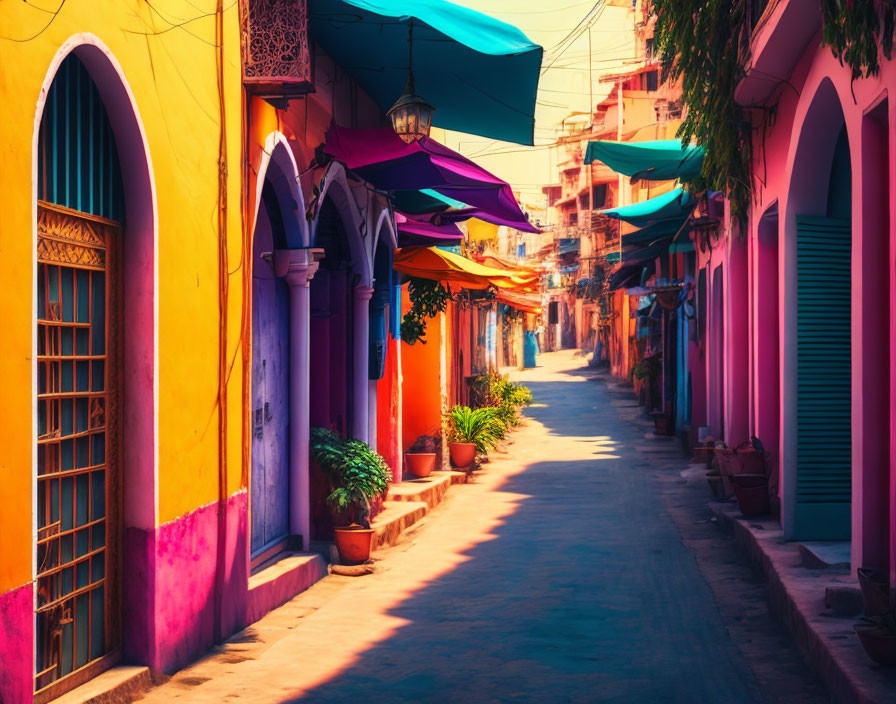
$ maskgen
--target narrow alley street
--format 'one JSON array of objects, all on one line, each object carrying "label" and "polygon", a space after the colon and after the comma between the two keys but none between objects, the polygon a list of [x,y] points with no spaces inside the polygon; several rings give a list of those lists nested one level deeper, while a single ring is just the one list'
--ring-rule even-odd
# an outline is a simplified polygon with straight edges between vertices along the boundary
[{"label": "narrow alley street", "polygon": [[[535,401],[505,454],[496,454],[471,483],[454,487],[445,501],[390,549],[377,553],[377,573],[359,578],[330,576],[236,636],[224,646],[146,695],[143,702],[422,702],[558,701],[665,702],[783,702],[803,704],[826,701],[806,668],[767,613],[761,584],[741,561],[730,539],[708,519],[706,487],[686,484],[679,475],[688,466],[673,439],[654,437],[630,390],[587,368],[583,358],[568,351],[541,355],[539,368],[513,374],[532,389]],[[715,596],[710,585],[722,583],[724,593]]]}]

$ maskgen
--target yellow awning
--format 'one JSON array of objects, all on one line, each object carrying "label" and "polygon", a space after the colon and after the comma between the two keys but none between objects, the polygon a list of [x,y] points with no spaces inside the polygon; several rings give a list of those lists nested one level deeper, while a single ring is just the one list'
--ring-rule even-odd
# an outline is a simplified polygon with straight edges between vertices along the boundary
[{"label": "yellow awning", "polygon": [[499,226],[491,223],[486,222],[476,218],[471,218],[466,222],[467,228],[468,240],[472,242],[493,240],[497,239]]}]

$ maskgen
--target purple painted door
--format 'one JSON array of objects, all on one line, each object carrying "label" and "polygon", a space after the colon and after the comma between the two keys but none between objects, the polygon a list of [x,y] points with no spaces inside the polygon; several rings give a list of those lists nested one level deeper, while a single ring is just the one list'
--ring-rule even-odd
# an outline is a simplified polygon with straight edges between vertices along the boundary
[{"label": "purple painted door", "polygon": [[288,496],[289,492],[289,319],[289,292],[285,281],[275,277],[269,264],[261,259],[260,254],[272,249],[269,230],[260,214],[255,243],[255,257],[253,278],[252,435],[251,499],[251,555],[256,556],[285,539],[289,532]]}]

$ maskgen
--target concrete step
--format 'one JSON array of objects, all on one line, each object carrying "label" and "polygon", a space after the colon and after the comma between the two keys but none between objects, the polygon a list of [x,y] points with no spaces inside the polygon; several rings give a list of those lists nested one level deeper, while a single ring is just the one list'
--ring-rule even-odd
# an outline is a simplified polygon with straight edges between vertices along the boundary
[{"label": "concrete step", "polygon": [[327,564],[321,555],[294,552],[287,554],[270,566],[251,576],[249,582],[247,617],[248,624],[256,622],[269,612],[288,601],[327,575]]},{"label": "concrete step", "polygon": [[451,485],[462,483],[467,479],[465,472],[445,471],[435,471],[428,477],[418,479],[409,474],[405,480],[399,483],[390,485],[388,497],[390,501],[407,502],[425,502],[430,510],[442,501]]},{"label": "concrete step", "polygon": [[430,508],[425,501],[385,501],[383,511],[371,522],[371,526],[374,530],[374,535],[372,549],[374,550],[395,544],[402,532],[424,517]]},{"label": "concrete step", "polygon": [[152,678],[149,668],[144,666],[117,666],[106,671],[82,685],[53,700],[51,704],[127,704],[139,700],[155,683]]}]

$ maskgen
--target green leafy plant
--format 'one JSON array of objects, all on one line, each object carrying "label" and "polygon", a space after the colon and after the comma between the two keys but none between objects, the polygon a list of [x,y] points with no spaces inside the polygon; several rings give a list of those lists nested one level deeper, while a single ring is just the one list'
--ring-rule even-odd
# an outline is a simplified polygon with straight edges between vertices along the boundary
[{"label": "green leafy plant", "polygon": [[349,513],[351,522],[370,528],[369,517],[372,500],[385,497],[392,474],[384,459],[375,451],[363,442],[353,439],[344,439],[334,432],[323,428],[312,428],[310,453],[325,475],[330,485],[331,492],[327,498],[327,503],[332,513],[336,516]]},{"label": "green leafy plant", "polygon": [[734,100],[735,89],[743,74],[741,55],[750,38],[746,29],[747,5],[745,0],[653,0],[652,11],[657,17],[655,34],[665,80],[682,82],[682,99],[687,112],[677,134],[685,145],[694,141],[706,149],[701,176],[685,184],[692,193],[699,193],[708,188],[724,192],[731,202],[732,215],[743,224],[749,210],[751,194],[751,132],[744,110]]},{"label": "green leafy plant", "polygon": [[896,5],[890,0],[820,0],[823,25],[823,42],[830,47],[835,57],[851,69],[852,80],[878,74],[880,70],[880,54],[889,60],[892,56],[894,33],[896,29]]},{"label": "green leafy plant", "polygon": [[652,381],[658,378],[662,371],[662,361],[660,355],[657,354],[653,355],[647,355],[637,362],[633,367],[632,374],[635,379],[649,379]]},{"label": "green leafy plant", "polygon": [[444,311],[452,297],[449,291],[438,281],[419,278],[411,278],[409,285],[409,296],[412,306],[404,316],[401,325],[401,338],[403,342],[412,345],[419,341],[425,345],[426,319],[435,317],[439,313]]},{"label": "green leafy plant", "polygon": [[474,407],[485,408],[493,408],[495,415],[501,422],[505,429],[519,425],[520,421],[518,411],[519,407],[531,405],[532,401],[531,391],[523,385],[511,382],[506,375],[502,376],[496,372],[492,372],[476,377],[471,383],[471,395]]},{"label": "green leafy plant", "polygon": [[[685,144],[694,141],[706,148],[701,176],[685,184],[695,193],[708,188],[724,192],[730,200],[733,216],[743,225],[749,208],[752,188],[750,124],[744,111],[734,100],[735,90],[744,73],[743,57],[749,56],[751,29],[747,0],[652,0],[651,12],[657,16],[655,35],[665,78],[674,81],[681,78],[686,116],[677,134]],[[891,0],[819,0],[823,27],[822,41],[851,72],[853,79],[880,74],[880,56],[891,60],[896,30],[896,4]]]},{"label": "green leafy plant", "polygon": [[492,449],[504,433],[505,427],[496,414],[496,409],[492,407],[473,409],[467,406],[457,406],[450,411],[450,418],[449,437],[452,442],[475,443],[478,452],[485,453]]}]

